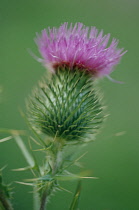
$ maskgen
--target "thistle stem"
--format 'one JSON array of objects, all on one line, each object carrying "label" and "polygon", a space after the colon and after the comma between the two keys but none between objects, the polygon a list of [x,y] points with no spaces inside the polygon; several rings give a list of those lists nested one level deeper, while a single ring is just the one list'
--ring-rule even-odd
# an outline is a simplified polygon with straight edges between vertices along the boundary
[{"label": "thistle stem", "polygon": [[40,201],[39,198],[39,193],[37,191],[37,186],[34,186],[33,199],[33,210],[38,210],[39,208]]},{"label": "thistle stem", "polygon": [[42,195],[41,200],[40,210],[46,210],[47,208],[47,204],[48,198],[51,193],[53,186],[53,182],[52,182],[48,184],[44,190]]},{"label": "thistle stem", "polygon": [[44,210],[45,209],[46,210],[46,206],[47,196],[47,190],[46,188],[42,196],[41,203],[40,210]]},{"label": "thistle stem", "polygon": [[[48,151],[48,159],[47,161],[49,162],[51,169],[51,176],[54,177],[55,177],[55,176],[59,171],[59,170],[61,167],[63,159],[62,156],[61,147],[62,147],[61,143],[56,142],[53,146],[52,150]],[[46,210],[48,201],[48,197],[50,196],[52,191],[54,187],[54,184],[56,180],[54,179],[50,181],[44,186],[40,201],[40,210]]]}]

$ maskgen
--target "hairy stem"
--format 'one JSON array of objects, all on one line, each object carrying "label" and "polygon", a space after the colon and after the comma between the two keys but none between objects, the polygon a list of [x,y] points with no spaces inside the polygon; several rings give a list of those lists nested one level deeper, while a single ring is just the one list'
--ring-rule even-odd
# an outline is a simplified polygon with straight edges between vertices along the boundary
[{"label": "hairy stem", "polygon": [[47,208],[47,203],[49,195],[50,195],[53,188],[53,182],[52,182],[48,184],[45,188],[42,194],[41,201],[40,210],[46,210]]},{"label": "hairy stem", "polygon": [[[52,150],[48,151],[48,157],[47,161],[48,161],[52,171],[51,172],[51,176],[54,178],[55,176],[59,171],[59,170],[61,167],[63,159],[62,158],[62,154],[61,149],[62,145],[60,143],[56,142],[53,147]],[[43,188],[43,191],[41,197],[40,206],[40,210],[44,210],[44,209],[46,210],[47,205],[48,201],[48,198],[51,194],[53,190],[54,186],[56,180],[54,179],[53,180],[49,181]]]},{"label": "hairy stem", "polygon": [[33,199],[33,210],[38,210],[39,208],[40,201],[39,198],[39,193],[37,191],[37,186],[34,186]]}]

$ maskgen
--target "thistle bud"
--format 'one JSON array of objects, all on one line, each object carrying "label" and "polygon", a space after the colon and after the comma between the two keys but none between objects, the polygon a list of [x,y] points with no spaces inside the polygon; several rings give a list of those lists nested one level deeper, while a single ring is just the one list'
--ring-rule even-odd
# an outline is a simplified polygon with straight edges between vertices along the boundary
[{"label": "thistle bud", "polygon": [[30,101],[29,112],[30,114],[29,119],[31,123],[36,129],[49,137],[55,138],[62,139],[66,141],[86,141],[91,139],[96,132],[96,130],[100,127],[103,117],[101,113],[102,109],[97,95],[94,88],[94,81],[88,73],[84,70],[79,70],[77,69],[71,70],[65,66],[66,67],[58,67],[57,71],[52,76],[48,83],[44,80],[40,84],[37,90],[32,97]]}]

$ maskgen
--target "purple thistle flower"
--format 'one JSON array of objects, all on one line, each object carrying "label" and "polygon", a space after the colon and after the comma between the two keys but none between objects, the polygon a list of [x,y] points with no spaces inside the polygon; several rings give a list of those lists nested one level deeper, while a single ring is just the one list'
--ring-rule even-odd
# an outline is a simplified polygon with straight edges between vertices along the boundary
[{"label": "purple thistle flower", "polygon": [[123,53],[123,49],[117,49],[118,40],[112,38],[112,42],[108,45],[110,34],[104,35],[102,29],[99,34],[98,31],[95,27],[90,28],[85,26],[81,23],[77,23],[73,26],[71,23],[69,28],[67,23],[65,23],[58,28],[54,28],[46,30],[44,29],[40,35],[37,34],[36,42],[38,46],[40,52],[43,58],[43,65],[51,67],[52,70],[56,70],[58,67],[67,66],[72,69],[76,68],[80,69],[84,69],[89,72],[93,75],[97,77],[102,76],[106,76],[110,74],[116,64],[118,64],[121,58],[126,52],[125,50]]}]

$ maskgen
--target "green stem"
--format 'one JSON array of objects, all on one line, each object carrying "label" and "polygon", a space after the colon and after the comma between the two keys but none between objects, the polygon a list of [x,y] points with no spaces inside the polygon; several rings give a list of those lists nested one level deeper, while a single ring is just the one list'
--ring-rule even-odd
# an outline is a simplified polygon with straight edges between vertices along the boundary
[{"label": "green stem", "polygon": [[5,196],[2,190],[0,188],[0,201],[2,205],[2,206],[4,209],[5,210],[13,210],[13,208],[10,202]]},{"label": "green stem", "polygon": [[39,198],[39,194],[37,190],[37,186],[35,184],[34,188],[33,197],[33,210],[38,210],[39,209],[39,205],[40,201]]},{"label": "green stem", "polygon": [[48,197],[51,193],[52,187],[53,189],[53,184],[51,183],[48,185],[47,185],[42,194],[41,201],[40,210],[46,210],[47,205]]},{"label": "green stem", "polygon": [[[49,157],[47,161],[48,161],[51,167],[51,174],[53,178],[58,172],[61,167],[63,159],[62,158],[62,151],[61,153],[62,144],[58,142],[57,142],[53,145],[53,149],[52,147],[51,150],[48,151],[48,157]],[[52,191],[54,187],[54,184],[55,180],[51,181],[50,181],[44,186],[42,195],[41,196],[40,206],[40,210],[44,210],[44,209],[46,210],[48,201],[48,197],[50,196]]]}]

